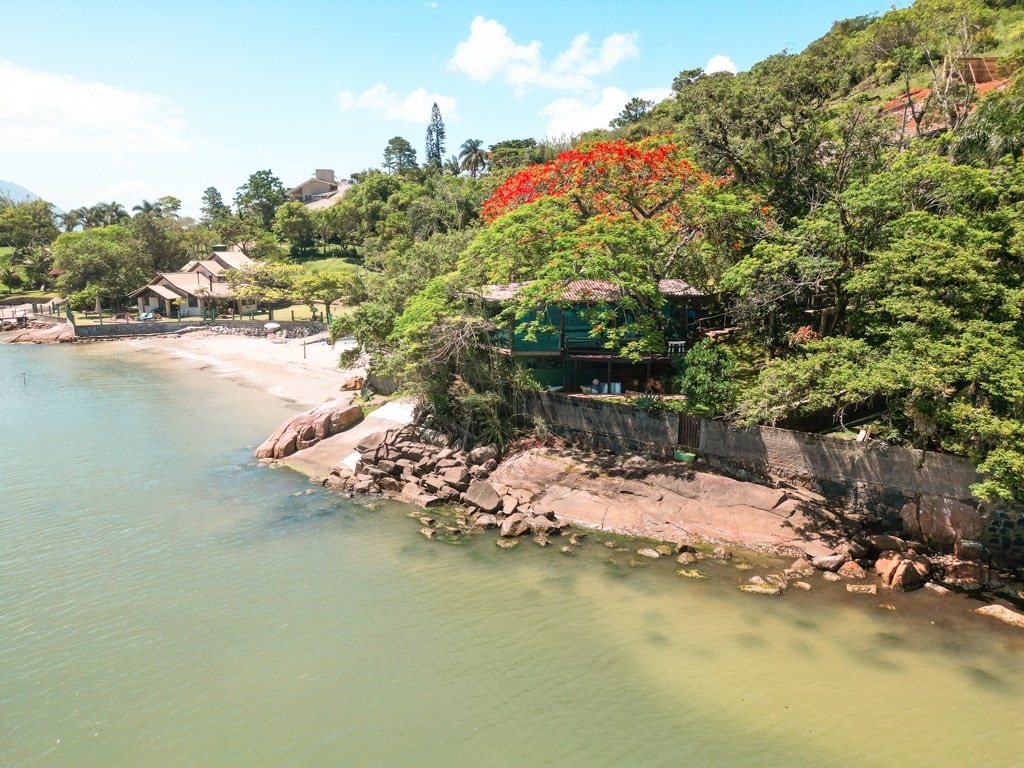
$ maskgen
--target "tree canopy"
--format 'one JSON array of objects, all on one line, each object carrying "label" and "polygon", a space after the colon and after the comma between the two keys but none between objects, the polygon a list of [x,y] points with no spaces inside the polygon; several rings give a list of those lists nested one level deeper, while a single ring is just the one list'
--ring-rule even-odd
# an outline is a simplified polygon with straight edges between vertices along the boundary
[{"label": "tree canopy", "polygon": [[269,231],[272,227],[276,210],[286,199],[284,185],[270,170],[261,170],[250,175],[246,183],[238,188],[234,200],[237,211],[241,217],[253,220],[265,231]]}]

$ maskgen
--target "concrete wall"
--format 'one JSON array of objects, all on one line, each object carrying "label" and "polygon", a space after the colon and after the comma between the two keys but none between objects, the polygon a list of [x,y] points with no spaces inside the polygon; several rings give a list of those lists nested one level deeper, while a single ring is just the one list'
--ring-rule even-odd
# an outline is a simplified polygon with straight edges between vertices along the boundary
[{"label": "concrete wall", "polygon": [[[1024,509],[1007,504],[979,508],[978,500],[971,496],[970,486],[980,479],[972,462],[956,456],[890,446],[877,442],[859,443],[836,438],[767,427],[738,428],[721,421],[699,419],[699,454],[714,468],[739,479],[767,480],[769,476],[779,477],[842,503],[847,509],[883,523],[889,529],[902,531],[908,536],[950,549],[960,539],[980,539],[992,552],[1009,560],[1024,561]],[[675,413],[645,414],[631,405],[613,404],[591,399],[548,393],[530,394],[525,407],[529,416],[542,419],[552,432],[581,445],[618,452],[643,452],[669,459],[676,450],[684,421]]]},{"label": "concrete wall", "polygon": [[[266,321],[233,321],[221,323],[171,322],[167,321],[153,322],[142,322],[134,321],[129,323],[123,322],[106,322],[102,325],[76,325],[76,336],[84,338],[94,338],[162,334],[172,333],[187,328],[207,327],[224,329],[224,333],[235,333],[241,335],[262,336],[268,333],[263,326]],[[322,323],[295,321],[282,321],[278,323],[283,330],[287,330],[289,338],[299,338],[327,331],[327,326]]]},{"label": "concrete wall", "polygon": [[795,478],[818,478],[849,482],[863,482],[882,485],[912,494],[930,494],[965,500],[972,498],[968,487],[979,480],[974,464],[960,457],[890,446],[878,442],[860,443],[823,436],[766,427],[737,428],[720,421],[704,420],[699,450],[702,455],[725,458]]},{"label": "concrete wall", "polygon": [[669,458],[676,448],[679,432],[679,415],[675,413],[648,414],[637,410],[634,406],[602,402],[598,400],[547,393],[533,393],[526,399],[527,414],[544,422],[554,433],[586,447],[603,449],[615,452],[643,452]]}]

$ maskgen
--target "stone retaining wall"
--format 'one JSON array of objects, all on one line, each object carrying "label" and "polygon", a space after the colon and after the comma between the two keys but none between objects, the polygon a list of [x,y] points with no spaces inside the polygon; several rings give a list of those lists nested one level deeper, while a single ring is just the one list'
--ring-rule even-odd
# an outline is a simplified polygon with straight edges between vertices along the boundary
[{"label": "stone retaining wall", "polygon": [[526,399],[526,411],[529,416],[543,421],[552,432],[581,446],[608,450],[616,453],[639,452],[670,459],[677,446],[679,434],[679,414],[666,412],[650,413],[639,411],[632,405],[609,403],[594,399],[547,393],[533,393]]},{"label": "stone retaining wall", "polygon": [[[849,510],[877,520],[888,529],[902,531],[940,547],[953,547],[960,539],[980,540],[993,552],[1024,562],[1024,509],[1014,505],[989,506],[979,511],[978,500],[971,496],[970,486],[980,480],[974,464],[961,457],[891,446],[878,442],[859,443],[824,436],[767,427],[739,428],[718,420],[700,419],[699,455],[711,466],[737,479],[782,478],[843,504]],[[679,448],[680,416],[673,413],[646,414],[629,405],[607,403],[599,400],[540,392],[527,398],[527,415],[541,419],[553,433],[583,446],[617,452],[640,452],[668,458]]]},{"label": "stone retaining wall", "polygon": [[[131,322],[108,322],[101,325],[76,325],[76,336],[83,338],[95,338],[173,333],[188,328],[223,329],[223,332],[241,335],[262,336],[267,333],[263,321],[232,321],[228,323],[206,322],[175,322],[161,321],[157,322],[133,321]],[[326,325],[318,322],[282,321],[278,323],[288,333],[288,337],[298,338],[327,331]]]}]

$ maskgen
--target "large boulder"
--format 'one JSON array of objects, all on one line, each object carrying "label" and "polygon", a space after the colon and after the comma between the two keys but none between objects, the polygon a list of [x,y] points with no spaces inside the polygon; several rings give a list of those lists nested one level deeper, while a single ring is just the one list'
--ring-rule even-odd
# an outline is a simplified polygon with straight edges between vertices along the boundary
[{"label": "large boulder", "polygon": [[365,385],[365,377],[356,375],[347,379],[340,385],[339,389],[343,391],[361,391]]},{"label": "large boulder", "polygon": [[460,491],[465,491],[468,487],[470,479],[469,473],[463,467],[452,467],[444,470],[442,477],[446,484]]},{"label": "large boulder", "polygon": [[469,485],[464,495],[464,501],[470,505],[477,508],[486,513],[495,513],[502,505],[502,499],[488,482],[484,480],[473,480]]},{"label": "large boulder", "polygon": [[329,400],[319,406],[297,415],[283,424],[256,450],[255,455],[257,459],[280,459],[306,448],[351,426],[362,419],[362,410],[357,406],[348,404],[342,401]]},{"label": "large boulder", "polygon": [[875,569],[886,588],[897,591],[909,591],[920,587],[924,581],[923,566],[911,558],[905,556],[901,553],[894,551],[885,551],[876,562]]},{"label": "large boulder", "polygon": [[512,538],[527,534],[531,532],[531,527],[522,514],[518,513],[514,513],[504,520],[500,526],[500,535],[504,537],[510,537]]},{"label": "large boulder", "polygon": [[848,560],[844,554],[836,554],[832,555],[824,555],[812,558],[811,562],[814,567],[820,570],[831,571],[837,571]]},{"label": "large boulder", "polygon": [[499,449],[493,445],[488,445],[473,449],[469,454],[467,458],[467,464],[470,466],[482,465],[490,461],[497,461],[499,454]]}]

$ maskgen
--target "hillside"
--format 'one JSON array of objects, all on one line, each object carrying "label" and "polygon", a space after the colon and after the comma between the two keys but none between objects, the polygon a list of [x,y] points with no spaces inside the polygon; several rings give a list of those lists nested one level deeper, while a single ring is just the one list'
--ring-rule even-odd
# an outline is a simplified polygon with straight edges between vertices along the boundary
[{"label": "hillside", "polygon": [[18,202],[42,199],[40,197],[26,188],[13,182],[0,179],[0,198],[6,198],[16,203]]}]

